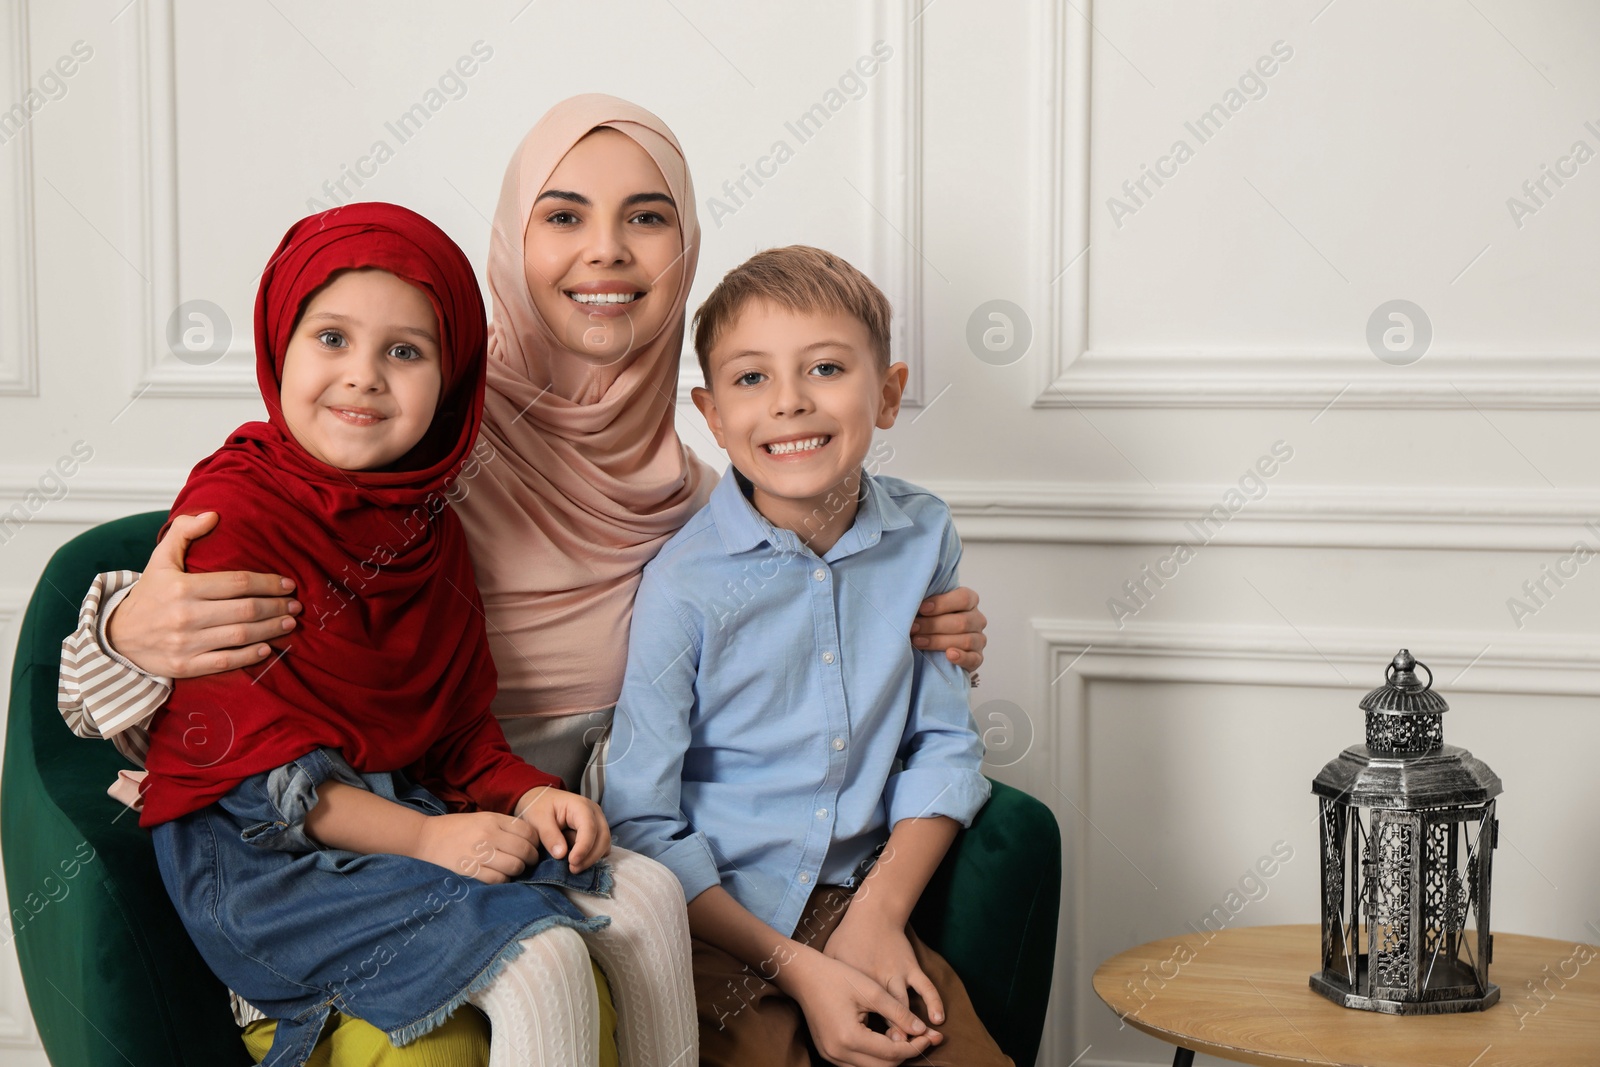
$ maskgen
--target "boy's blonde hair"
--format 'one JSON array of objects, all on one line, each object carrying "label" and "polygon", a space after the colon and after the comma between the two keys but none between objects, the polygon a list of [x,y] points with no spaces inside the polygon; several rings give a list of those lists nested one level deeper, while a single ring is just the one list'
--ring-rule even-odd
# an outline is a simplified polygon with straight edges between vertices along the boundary
[{"label": "boy's blonde hair", "polygon": [[793,312],[835,312],[855,317],[866,327],[880,372],[890,367],[890,334],[891,306],[885,295],[867,276],[839,256],[811,246],[793,245],[762,251],[728,272],[698,309],[694,318],[694,343],[703,377],[710,386],[709,357],[713,347],[751,301],[764,300]]}]

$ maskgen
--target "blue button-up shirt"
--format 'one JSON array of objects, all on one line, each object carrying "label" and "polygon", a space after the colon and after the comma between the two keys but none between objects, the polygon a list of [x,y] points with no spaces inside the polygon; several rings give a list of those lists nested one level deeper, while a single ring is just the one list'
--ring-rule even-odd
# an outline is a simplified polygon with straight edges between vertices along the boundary
[{"label": "blue button-up shirt", "polygon": [[633,611],[628,664],[609,754],[603,805],[617,844],[660,860],[681,879],[687,900],[719,883],[750,912],[787,936],[796,928],[809,895],[820,884],[847,884],[902,818],[947,816],[967,826],[990,795],[963,672],[943,657],[914,650],[908,632],[923,599],[955,587],[961,547],[943,501],[901,480],[863,474],[864,489],[854,525],[819,559],[793,532],[776,528],[750,505],[731,467],[708,501],[645,569]]}]

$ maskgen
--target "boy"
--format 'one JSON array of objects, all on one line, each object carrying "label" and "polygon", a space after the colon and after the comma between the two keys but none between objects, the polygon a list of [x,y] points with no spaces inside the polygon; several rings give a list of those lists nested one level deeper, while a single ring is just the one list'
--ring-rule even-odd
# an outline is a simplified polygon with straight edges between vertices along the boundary
[{"label": "boy", "polygon": [[[944,504],[926,491],[863,470],[875,427],[888,429],[898,413],[908,367],[888,361],[889,304],[867,277],[829,252],[797,245],[761,253],[726,275],[695,316],[695,343],[706,384],[693,398],[733,463],[709,501],[645,568],[634,609],[627,674],[615,719],[604,806],[618,844],[658,859],[680,877],[688,902],[703,1064],[807,1065],[807,1035],[823,1058],[841,1064],[1010,1064],[978,1021],[959,979],[908,927],[909,914],[960,826],[967,825],[989,797],[963,674],[942,657],[915,653],[902,637],[924,599],[955,586],[960,547]],[[869,1015],[885,1019],[887,1033],[868,1028]]]}]

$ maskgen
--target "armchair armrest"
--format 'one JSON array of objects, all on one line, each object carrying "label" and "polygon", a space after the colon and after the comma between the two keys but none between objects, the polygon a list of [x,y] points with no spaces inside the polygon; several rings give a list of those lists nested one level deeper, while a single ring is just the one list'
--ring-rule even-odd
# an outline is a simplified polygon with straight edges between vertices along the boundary
[{"label": "armchair armrest", "polygon": [[76,626],[79,597],[97,572],[143,565],[165,513],[147,513],[108,523],[84,533],[59,549],[46,568],[23,619],[14,667],[0,787],[0,830],[11,924],[29,1003],[51,1062],[89,1067],[246,1065],[251,1063],[229,1009],[227,993],[202,961],[166,896],[148,839],[137,818],[104,793],[118,769],[130,766],[110,744],[73,737],[55,706],[61,640]]},{"label": "armchair armrest", "polygon": [[1060,833],[1054,816],[1044,803],[1010,786],[994,781],[991,798],[969,828],[961,832],[927,887],[912,918],[919,936],[948,960],[960,976],[979,1015],[1000,1047],[1021,1067],[1034,1064],[1040,1044],[1053,972],[1062,873]]}]

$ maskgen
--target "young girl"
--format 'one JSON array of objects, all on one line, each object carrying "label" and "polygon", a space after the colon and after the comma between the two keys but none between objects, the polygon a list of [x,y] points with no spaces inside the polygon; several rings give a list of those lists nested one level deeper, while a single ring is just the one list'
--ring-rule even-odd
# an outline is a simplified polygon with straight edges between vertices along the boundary
[{"label": "young girl", "polygon": [[245,425],[193,471],[171,514],[219,510],[227,519],[187,557],[191,570],[218,571],[265,560],[294,578],[305,608],[303,629],[274,659],[240,671],[180,682],[152,725],[143,813],[170,896],[203,957],[228,986],[280,1023],[265,1064],[304,1064],[331,1011],[365,1019],[401,1045],[432,1029],[471,999],[494,1025],[490,1064],[593,1064],[598,1036],[588,950],[609,970],[636,973],[647,960],[659,980],[618,986],[619,1042],[628,1062],[696,1062],[695,1030],[681,892],[668,872],[642,857],[609,849],[609,834],[597,806],[512,754],[489,708],[496,680],[463,531],[446,499],[467,461],[481,418],[485,381],[485,311],[462,252],[425,218],[390,204],[354,204],[315,215],[293,226],[263,273],[256,308],[257,374],[270,421]]}]

